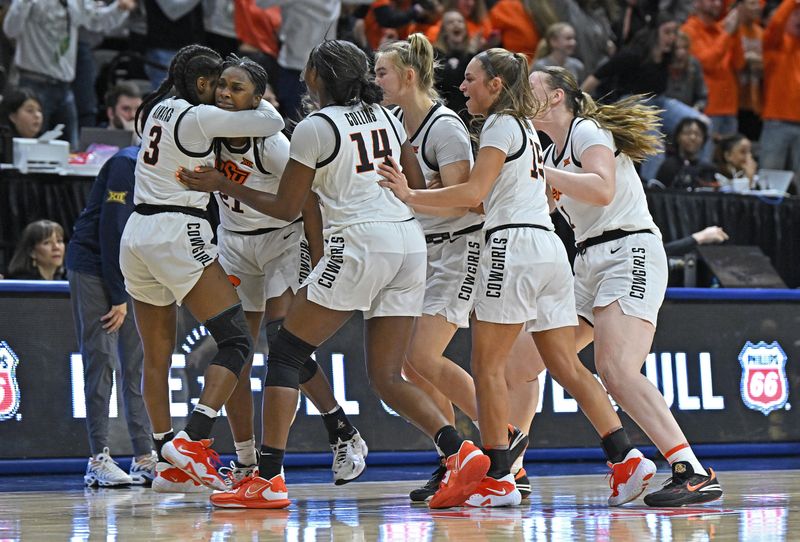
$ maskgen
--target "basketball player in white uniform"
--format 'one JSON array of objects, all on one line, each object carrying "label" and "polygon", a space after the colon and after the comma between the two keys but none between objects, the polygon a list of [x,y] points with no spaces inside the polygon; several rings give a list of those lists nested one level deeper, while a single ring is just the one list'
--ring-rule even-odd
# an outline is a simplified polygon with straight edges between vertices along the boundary
[{"label": "basketball player in white uniform", "polygon": [[382,92],[369,78],[369,61],[353,43],[334,40],[323,42],[312,51],[305,72],[309,95],[322,109],[298,123],[292,138],[289,160],[276,195],[255,191],[233,183],[219,183],[217,178],[200,172],[182,171],[179,176],[187,185],[207,191],[219,190],[266,214],[285,220],[295,220],[311,188],[320,197],[326,222],[326,253],[300,289],[273,344],[264,389],[265,411],[271,414],[264,422],[259,474],[234,491],[213,495],[212,502],[218,506],[257,508],[282,508],[289,504],[282,468],[285,447],[296,404],[300,368],[316,347],[338,330],[358,310],[363,312],[366,323],[367,370],[373,387],[388,405],[436,440],[437,445],[448,455],[449,482],[443,485],[429,503],[434,507],[456,506],[472,492],[488,470],[489,460],[475,445],[462,439],[425,393],[401,377],[404,353],[412,332],[413,318],[421,314],[424,295],[426,249],[423,231],[408,207],[379,185],[378,164],[395,155],[408,171],[415,187],[425,184],[401,123],[379,104]]},{"label": "basketball player in white uniform", "polygon": [[[239,375],[252,352],[252,344],[239,300],[217,259],[217,251],[211,240],[213,232],[204,216],[209,194],[189,190],[174,177],[179,166],[190,168],[213,163],[212,138],[239,135],[270,135],[283,128],[283,121],[275,109],[265,101],[252,111],[226,112],[213,106],[214,87],[222,64],[218,53],[201,46],[187,46],[180,50],[171,63],[168,77],[154,94],[146,99],[137,113],[137,127],[142,127],[143,141],[136,167],[135,211],[128,221],[122,236],[120,260],[127,290],[133,299],[137,324],[144,348],[143,393],[160,459],[154,489],[163,484],[168,490],[184,484],[188,490],[197,482],[218,489],[225,489],[225,484],[214,466],[216,454],[210,447],[209,435],[218,412],[236,386]],[[204,324],[218,344],[218,352],[205,373],[202,394],[184,430],[173,436],[169,406],[168,370],[175,344],[176,304],[185,303],[195,318]],[[164,459],[183,472],[171,469]]]},{"label": "basketball player in white uniform", "polygon": [[[220,263],[237,289],[254,344],[258,344],[261,325],[266,311],[268,343],[274,338],[296,292],[311,270],[312,263],[304,227],[316,249],[315,259],[319,260],[323,250],[321,234],[322,226],[317,197],[307,198],[302,217],[290,223],[265,215],[222,193],[215,193],[221,217],[217,231]],[[289,140],[280,132],[266,138],[232,138],[215,140],[217,167],[228,180],[257,190],[275,194],[289,156]],[[342,484],[357,478],[364,470],[367,447],[336,401],[328,381],[315,360],[310,358],[305,362],[300,381],[301,388],[322,414],[334,456],[333,470],[335,483]],[[236,111],[255,108],[266,90],[267,74],[261,66],[251,60],[231,55],[226,60],[216,88],[216,105],[224,109]],[[229,422],[234,436],[237,458],[230,471],[233,483],[240,480],[258,465],[253,434],[253,407],[249,362],[242,371],[240,383],[226,404]]]},{"label": "basketball player in white uniform", "polygon": [[[650,214],[641,182],[635,170],[633,159],[640,160],[658,151],[658,141],[650,134],[657,129],[658,118],[654,110],[639,103],[635,97],[598,109],[580,89],[571,74],[559,67],[531,73],[530,83],[537,100],[544,105],[536,120],[537,126],[548,134],[554,142],[546,154],[547,177],[552,189],[552,202],[573,228],[579,252],[574,263],[576,307],[581,320],[576,340],[579,351],[593,341],[597,371],[612,397],[637,422],[672,466],[672,477],[663,489],[645,496],[645,503],[652,506],[677,506],[704,503],[721,497],[722,490],[712,469],[705,469],[698,460],[658,390],[641,372],[655,333],[658,311],[664,298],[668,276],[667,262],[659,231]],[[623,463],[648,461],[633,449]]]},{"label": "basketball player in white uniform", "polygon": [[[471,375],[442,354],[458,328],[468,328],[477,286],[477,275],[482,244],[482,216],[465,208],[423,207],[414,209],[425,232],[428,251],[427,279],[423,315],[417,320],[404,371],[407,376],[431,395],[452,423],[454,416],[451,401],[476,422],[478,415],[474,384]],[[428,186],[434,183],[450,186],[467,182],[473,161],[469,131],[456,113],[437,101],[438,96],[434,88],[434,52],[430,43],[423,34],[413,34],[405,41],[390,42],[382,46],[376,57],[376,82],[384,91],[384,102],[398,105],[394,112],[404,125]],[[522,455],[528,443],[527,435],[538,401],[538,375],[544,366],[530,364],[533,347],[530,335],[524,334],[505,374],[511,392],[510,423],[523,429],[512,429],[509,438],[513,443],[512,461],[519,463],[513,471],[520,490],[529,490],[530,483],[522,467]],[[444,458],[440,456],[440,465],[426,485],[411,492],[411,501],[425,501],[435,493],[445,472]]]},{"label": "basketball player in white uniform", "polygon": [[577,323],[574,302],[572,279],[564,246],[554,233],[547,202],[540,144],[529,118],[535,113],[534,102],[527,80],[527,62],[524,56],[501,49],[491,49],[474,57],[467,66],[465,79],[460,88],[468,98],[467,105],[470,114],[487,116],[480,135],[480,149],[468,183],[435,190],[410,190],[398,168],[380,166],[386,180],[382,184],[391,187],[402,200],[414,205],[472,207],[482,202],[486,212],[484,231],[486,244],[481,254],[480,283],[475,305],[476,321],[473,326],[473,374],[476,383],[481,437],[492,464],[487,476],[465,504],[476,507],[518,505],[521,497],[510,471],[506,425],[509,415],[508,393],[503,375],[508,354],[521,329],[531,333],[551,375],[575,398],[602,438],[604,449],[612,462],[632,448],[603,388],[581,364],[574,351],[574,327]]}]

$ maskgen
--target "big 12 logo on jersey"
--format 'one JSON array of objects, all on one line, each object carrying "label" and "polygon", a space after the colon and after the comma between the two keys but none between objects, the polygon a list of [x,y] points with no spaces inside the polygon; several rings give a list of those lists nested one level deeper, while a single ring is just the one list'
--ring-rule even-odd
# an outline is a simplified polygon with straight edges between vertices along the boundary
[{"label": "big 12 logo on jersey", "polygon": [[11,419],[16,415],[20,404],[20,393],[16,375],[16,368],[19,361],[16,355],[9,345],[4,341],[0,341],[0,421]]},{"label": "big 12 logo on jersey", "polygon": [[785,369],[787,356],[777,341],[768,344],[762,341],[755,344],[747,341],[738,357],[742,368],[741,388],[742,400],[748,408],[759,411],[767,415],[774,410],[783,408],[788,399],[788,381]]}]

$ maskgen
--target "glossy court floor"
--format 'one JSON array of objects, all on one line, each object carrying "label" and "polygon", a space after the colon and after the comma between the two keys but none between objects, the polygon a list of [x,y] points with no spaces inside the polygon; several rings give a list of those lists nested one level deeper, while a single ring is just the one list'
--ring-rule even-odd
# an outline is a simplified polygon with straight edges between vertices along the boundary
[{"label": "glossy court floor", "polygon": [[[211,509],[206,496],[163,495],[141,488],[90,490],[81,488],[80,475],[0,477],[0,540],[168,540],[209,541],[245,540],[328,541],[529,541],[767,541],[800,540],[800,460],[760,460],[751,467],[765,470],[732,470],[749,466],[749,460],[734,467],[720,464],[720,480],[726,492],[723,500],[703,506],[674,509],[651,509],[639,501],[614,510],[606,506],[607,483],[599,467],[529,465],[533,494],[521,507],[498,509],[455,509],[436,511],[409,503],[407,494],[425,474],[421,468],[370,468],[366,480],[338,487],[328,483],[307,483],[302,480],[325,480],[330,474],[319,471],[289,472],[291,507],[284,511]],[[547,475],[547,473],[591,470],[592,474]],[[667,477],[663,468],[654,482],[659,485]]]}]

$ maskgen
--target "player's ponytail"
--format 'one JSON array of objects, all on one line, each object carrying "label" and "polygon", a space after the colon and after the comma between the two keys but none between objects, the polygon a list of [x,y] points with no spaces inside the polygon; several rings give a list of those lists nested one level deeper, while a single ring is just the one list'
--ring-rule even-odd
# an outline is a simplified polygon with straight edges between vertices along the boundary
[{"label": "player's ponytail", "polygon": [[634,95],[623,98],[611,104],[598,104],[587,94],[580,89],[573,74],[564,68],[552,66],[536,70],[543,73],[545,82],[552,90],[560,89],[564,92],[566,107],[576,116],[594,120],[601,128],[609,131],[612,134],[616,148],[634,161],[640,161],[651,155],[657,154],[663,147],[663,136],[660,132],[661,121],[658,108],[646,104],[647,97],[642,95]]},{"label": "player's ponytail", "polygon": [[360,96],[361,101],[366,104],[371,104],[380,103],[383,98],[383,90],[373,81],[365,80],[361,81]]},{"label": "player's ponytail", "polygon": [[424,34],[417,33],[410,35],[406,41],[387,42],[379,48],[378,56],[386,55],[399,70],[410,69],[414,70],[418,88],[429,95],[432,100],[437,101],[440,97],[434,87],[434,74],[438,64],[435,59],[433,47]]},{"label": "player's ponytail", "polygon": [[173,91],[177,96],[186,100],[193,105],[199,104],[199,98],[196,85],[197,79],[201,77],[212,77],[219,74],[222,60],[220,55],[210,48],[195,44],[186,46],[180,49],[173,58],[170,64],[167,77],[155,91],[147,95],[136,112],[135,123],[137,134],[142,130],[151,110],[162,100]]},{"label": "player's ponytail", "polygon": [[528,67],[527,58],[519,53],[513,53],[501,48],[492,48],[475,56],[486,74],[487,81],[496,77],[502,81],[502,87],[496,99],[489,109],[488,114],[504,114],[523,120],[535,117],[539,108],[528,83]]}]

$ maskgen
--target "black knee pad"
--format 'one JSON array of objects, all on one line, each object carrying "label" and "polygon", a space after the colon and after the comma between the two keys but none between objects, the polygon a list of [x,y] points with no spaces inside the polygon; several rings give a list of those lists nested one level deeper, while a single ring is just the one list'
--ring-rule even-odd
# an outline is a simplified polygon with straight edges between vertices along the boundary
[{"label": "black knee pad", "polygon": [[274,320],[268,321],[265,325],[267,341],[268,346],[271,352],[273,343],[281,327],[284,320],[283,318]]},{"label": "black knee pad", "polygon": [[299,374],[299,382],[301,385],[304,384],[313,378],[316,374],[319,368],[318,364],[312,357],[308,357],[302,367]]},{"label": "black knee pad", "polygon": [[278,331],[273,342],[270,346],[270,350],[267,367],[267,371],[264,381],[264,387],[284,387],[298,389],[300,382],[300,372],[304,365],[316,348],[295,336],[282,327]]},{"label": "black knee pad", "polygon": [[[301,385],[307,382],[316,375],[319,368],[319,366],[313,358],[309,357],[300,369],[299,376],[299,384]],[[272,350],[272,346],[284,319],[277,319],[267,322],[266,327],[267,341],[271,352]]]},{"label": "black knee pad", "polygon": [[218,352],[210,364],[222,366],[234,373],[238,378],[243,368],[251,356],[253,349],[253,345],[249,330],[241,304],[238,304],[207,320],[204,325],[217,342]]}]

